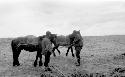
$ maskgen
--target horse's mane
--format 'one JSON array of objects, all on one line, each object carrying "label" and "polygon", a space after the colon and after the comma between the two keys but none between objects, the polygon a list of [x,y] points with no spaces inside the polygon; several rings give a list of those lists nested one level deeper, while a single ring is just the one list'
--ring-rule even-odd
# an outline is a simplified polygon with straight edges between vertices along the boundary
[{"label": "horse's mane", "polygon": [[51,37],[56,38],[57,38],[57,34],[51,34]]},{"label": "horse's mane", "polygon": [[45,35],[41,36],[38,36],[38,41],[42,41],[45,36]]}]

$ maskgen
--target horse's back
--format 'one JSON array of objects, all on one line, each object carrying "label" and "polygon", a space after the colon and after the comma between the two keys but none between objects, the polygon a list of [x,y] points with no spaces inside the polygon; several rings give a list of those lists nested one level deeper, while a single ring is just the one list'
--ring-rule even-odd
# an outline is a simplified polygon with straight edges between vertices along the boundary
[{"label": "horse's back", "polygon": [[17,44],[38,44],[38,38],[37,37],[33,38],[23,37],[19,37],[14,39],[11,41]]},{"label": "horse's back", "polygon": [[62,46],[68,45],[70,42],[69,36],[58,36],[57,38],[57,42]]}]

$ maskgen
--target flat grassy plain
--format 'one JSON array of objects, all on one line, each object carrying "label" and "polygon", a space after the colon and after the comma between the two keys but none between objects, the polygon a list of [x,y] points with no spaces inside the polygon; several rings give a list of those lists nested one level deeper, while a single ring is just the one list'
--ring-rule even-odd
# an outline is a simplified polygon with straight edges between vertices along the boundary
[{"label": "flat grassy plain", "polygon": [[[125,35],[114,35],[110,36],[87,36],[83,37],[84,46],[81,52],[81,66],[75,66],[76,58],[73,58],[70,51],[69,54],[67,57],[65,55],[67,48],[63,47],[60,47],[61,55],[59,55],[57,51],[55,51],[57,56],[55,58],[52,54],[51,56],[50,67],[52,70],[51,72],[45,72],[44,67],[45,66],[39,67],[40,66],[34,67],[33,65],[34,59],[35,61],[36,52],[30,52],[23,50],[22,51],[19,57],[19,60],[21,65],[17,67],[13,67],[12,64],[13,61],[12,56],[12,50],[10,45],[11,43],[12,38],[1,38],[0,41],[0,77],[81,77],[101,77],[99,76],[106,77],[125,76],[125,54],[124,56],[125,50]],[[44,56],[43,58],[43,63],[44,61]]]}]

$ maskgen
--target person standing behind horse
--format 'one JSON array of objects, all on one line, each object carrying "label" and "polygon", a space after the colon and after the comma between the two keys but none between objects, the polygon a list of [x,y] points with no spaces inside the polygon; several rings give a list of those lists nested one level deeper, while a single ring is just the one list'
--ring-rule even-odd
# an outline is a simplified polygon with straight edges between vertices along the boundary
[{"label": "person standing behind horse", "polygon": [[[52,49],[54,58],[56,56],[54,50],[55,52],[55,50],[58,46],[57,41],[56,37],[57,39],[57,35],[55,34],[53,34],[49,31],[47,31],[45,37],[49,39],[50,39],[52,45],[53,44],[54,44],[53,51]],[[57,48],[57,50],[59,53],[60,55],[60,52]]]},{"label": "person standing behind horse", "polygon": [[50,71],[51,70],[48,65],[48,64],[50,61],[50,56],[52,53],[52,48],[53,50],[52,45],[50,39],[49,39],[46,37],[44,37],[41,44],[42,48],[42,53],[41,54],[45,56],[45,63],[44,61],[45,70],[49,71],[48,70]]},{"label": "person standing behind horse", "polygon": [[52,45],[50,40],[51,32],[49,31],[47,31],[45,36],[42,41],[42,45],[41,43],[42,47],[42,54],[45,55],[45,63],[44,61],[45,70],[50,70],[50,67],[49,69],[48,64],[50,61],[50,56],[52,52],[52,48],[53,50]]},{"label": "person standing behind horse", "polygon": [[49,40],[51,36],[51,32],[49,31],[47,31],[46,34],[45,38],[46,36]]}]

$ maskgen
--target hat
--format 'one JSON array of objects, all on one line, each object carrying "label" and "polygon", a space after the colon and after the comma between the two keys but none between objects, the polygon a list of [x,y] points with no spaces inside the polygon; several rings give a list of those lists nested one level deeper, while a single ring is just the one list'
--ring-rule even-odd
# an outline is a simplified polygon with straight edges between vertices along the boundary
[{"label": "hat", "polygon": [[52,33],[49,31],[47,31],[46,34],[47,35],[48,35]]}]

